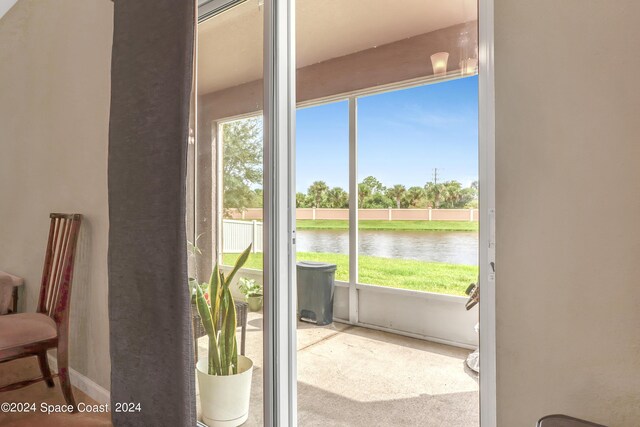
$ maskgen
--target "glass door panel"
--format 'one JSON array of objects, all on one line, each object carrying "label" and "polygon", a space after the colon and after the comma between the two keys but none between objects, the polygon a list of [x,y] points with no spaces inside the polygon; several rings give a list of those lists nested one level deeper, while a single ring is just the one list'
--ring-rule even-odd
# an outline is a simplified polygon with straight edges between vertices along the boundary
[{"label": "glass door panel", "polygon": [[391,288],[463,296],[470,283],[474,283],[478,276],[478,97],[477,76],[470,76],[362,97],[358,101],[359,193],[359,282]]},{"label": "glass door panel", "polygon": [[[247,376],[245,369],[252,364],[251,376],[245,392],[233,396],[233,387],[227,387],[220,396],[205,385],[201,374],[197,374],[198,414],[199,420],[211,426],[215,420],[246,419],[245,426],[263,426],[263,377],[262,267],[263,249],[262,241],[263,129],[262,116],[263,82],[263,5],[257,0],[243,2],[232,2],[232,7],[222,7],[224,2],[208,2],[201,7],[201,13],[206,7],[207,17],[198,24],[197,57],[197,104],[198,118],[192,174],[195,180],[193,201],[195,222],[190,255],[193,278],[205,293],[210,292],[208,283],[216,262],[225,276],[229,276],[241,253],[250,245],[252,249],[248,260],[234,277],[229,287],[236,311],[237,365],[238,377]],[[194,329],[197,337],[198,357],[208,368],[213,342],[201,328],[198,317],[194,317]],[[220,363],[224,365],[225,359],[231,359],[231,374],[236,372],[233,352],[219,340],[218,344]],[[229,334],[233,329],[221,318],[216,328]],[[206,294],[210,303],[214,296]]]},{"label": "glass door panel", "polygon": [[296,178],[297,238],[296,245],[298,261],[309,261],[336,264],[336,280],[348,284],[349,278],[349,208],[349,142],[348,101],[338,101],[298,108],[296,118]]},{"label": "glass door panel", "polygon": [[[478,376],[464,362],[477,344],[477,309],[465,310],[465,286],[477,279],[477,98],[477,1],[409,0],[401,4],[387,0],[341,0],[329,2],[295,0],[297,129],[292,136],[287,103],[291,88],[282,82],[290,52],[282,52],[288,10],[285,2],[211,0],[201,5],[209,17],[198,25],[198,115],[190,173],[194,178],[192,201],[194,207],[190,270],[195,282],[206,282],[215,262],[228,274],[243,249],[252,244],[251,254],[230,288],[237,301],[247,302],[260,288],[265,276],[272,285],[267,310],[248,311],[244,352],[254,363],[246,425],[268,424],[273,420],[295,424],[296,411],[285,402],[293,365],[297,370],[297,425],[478,425]],[[291,356],[293,300],[285,265],[292,255],[291,248],[297,248],[298,262],[309,261],[298,270],[297,356]],[[285,212],[285,186],[292,173],[296,173],[295,198],[289,196],[289,211],[295,206],[296,235],[287,234],[293,212]],[[265,93],[263,81],[263,49],[270,52],[265,63],[271,82]],[[210,341],[206,337],[198,339],[200,357],[206,357]],[[296,155],[288,157],[287,139],[296,139]],[[262,43],[265,16],[270,36],[268,44]],[[268,97],[266,112],[263,119],[263,97]],[[272,196],[263,200],[263,189]],[[204,407],[199,396],[199,415]]]},{"label": "glass door panel", "polygon": [[[477,196],[478,159],[477,82],[477,1],[413,0],[398,2],[384,0],[323,2],[296,0],[297,102],[306,108],[297,112],[297,206],[299,234],[313,228],[306,243],[298,237],[298,257],[337,266],[333,293],[326,291],[331,266],[298,266],[298,425],[444,425],[477,426],[479,422],[478,377],[464,362],[479,342],[475,329],[479,312],[465,310],[465,287],[478,279]],[[336,185],[343,189],[348,201],[335,216],[325,217],[329,204],[329,190]],[[318,106],[335,102],[344,106],[341,114],[331,115]],[[315,249],[313,256],[301,248],[306,245]],[[334,310],[327,323],[327,309]],[[435,210],[449,209],[448,216]],[[340,136],[335,129],[346,129]]]}]

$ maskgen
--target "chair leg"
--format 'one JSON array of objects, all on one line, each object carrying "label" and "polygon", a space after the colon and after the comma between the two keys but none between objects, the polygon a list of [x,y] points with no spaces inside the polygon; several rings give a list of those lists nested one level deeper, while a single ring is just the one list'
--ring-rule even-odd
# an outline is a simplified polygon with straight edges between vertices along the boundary
[{"label": "chair leg", "polygon": [[68,366],[68,353],[66,348],[62,348],[58,347],[58,353],[57,351],[58,359],[57,361],[58,365],[58,374],[63,395],[67,404],[74,406],[74,412],[77,412],[75,400],[73,395],[72,388],[69,375]]},{"label": "chair leg", "polygon": [[41,373],[48,387],[51,388],[55,385],[52,377],[48,362],[47,354],[45,350],[37,355],[38,360]]}]

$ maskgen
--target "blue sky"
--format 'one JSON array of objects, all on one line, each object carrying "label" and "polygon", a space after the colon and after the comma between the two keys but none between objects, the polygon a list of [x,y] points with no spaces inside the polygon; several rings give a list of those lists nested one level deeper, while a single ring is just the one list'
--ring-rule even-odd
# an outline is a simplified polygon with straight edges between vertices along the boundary
[{"label": "blue sky", "polygon": [[[370,175],[376,176],[387,187],[402,183],[405,187],[420,186],[433,179],[433,169],[438,168],[438,181],[457,180],[467,186],[478,177],[478,83],[477,76],[360,98],[358,102],[358,180]],[[330,187],[339,186],[348,190],[348,105],[346,101],[301,109],[297,113],[296,157],[297,165],[296,190],[304,193],[311,183],[317,180],[325,181]]]}]

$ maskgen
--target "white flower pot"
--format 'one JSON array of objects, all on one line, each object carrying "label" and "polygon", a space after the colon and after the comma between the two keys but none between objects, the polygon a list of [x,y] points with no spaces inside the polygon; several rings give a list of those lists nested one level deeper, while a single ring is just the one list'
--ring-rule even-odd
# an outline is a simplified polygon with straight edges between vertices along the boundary
[{"label": "white flower pot", "polygon": [[226,376],[207,375],[207,359],[199,360],[197,364],[197,375],[200,395],[202,418],[206,425],[212,427],[235,427],[244,423],[248,417],[252,378],[253,362],[245,356],[238,355],[238,374]]}]

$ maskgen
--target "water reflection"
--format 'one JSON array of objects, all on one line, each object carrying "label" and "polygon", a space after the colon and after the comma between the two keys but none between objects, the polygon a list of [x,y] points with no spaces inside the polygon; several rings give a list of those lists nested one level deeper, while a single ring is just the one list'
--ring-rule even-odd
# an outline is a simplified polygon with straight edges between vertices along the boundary
[{"label": "water reflection", "polygon": [[[359,254],[389,258],[397,258],[470,265],[478,265],[478,234],[474,232],[430,232],[400,231],[360,230],[359,235]],[[297,251],[302,252],[322,252],[348,254],[349,249],[348,242],[349,235],[347,230],[297,230]]]}]

